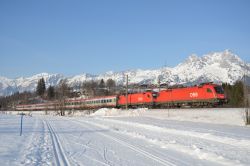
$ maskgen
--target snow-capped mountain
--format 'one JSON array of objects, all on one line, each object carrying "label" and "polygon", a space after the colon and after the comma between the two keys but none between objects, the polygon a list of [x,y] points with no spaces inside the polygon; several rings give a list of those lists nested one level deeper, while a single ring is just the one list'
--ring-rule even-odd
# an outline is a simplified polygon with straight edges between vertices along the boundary
[{"label": "snow-capped mountain", "polygon": [[[178,84],[196,84],[209,81],[218,82],[226,82],[232,84],[236,81],[242,79],[245,72],[248,77],[250,76],[250,63],[246,64],[236,55],[228,50],[221,52],[216,52],[210,53],[200,57],[194,54],[190,56],[182,63],[173,68],[165,67],[159,69],[151,70],[140,70],[142,69],[124,71],[120,72],[116,72],[110,71],[103,74],[97,75],[86,74],[86,73],[67,78],[68,82],[71,86],[79,86],[83,81],[94,80],[98,80],[102,79],[106,80],[110,78],[114,80],[119,84],[125,84],[126,80],[126,74],[129,78],[129,83],[138,83],[145,84],[149,83],[153,84],[157,84],[159,79],[161,83],[166,83],[171,85]],[[0,96],[6,96],[18,91],[20,92],[27,91],[34,91],[36,88],[38,80],[43,77],[45,80],[46,86],[53,85],[51,86],[57,85],[64,76],[60,74],[55,74],[41,73],[31,77],[14,79],[9,79],[4,77],[0,77]]]},{"label": "snow-capped mountain", "polygon": [[3,96],[10,95],[16,92],[33,91],[35,90],[39,79],[43,77],[47,86],[51,85],[54,86],[58,84],[59,82],[63,77],[62,75],[58,74],[51,74],[45,73],[41,73],[28,78],[21,77],[16,79],[9,79],[4,77],[0,77],[0,96]]}]

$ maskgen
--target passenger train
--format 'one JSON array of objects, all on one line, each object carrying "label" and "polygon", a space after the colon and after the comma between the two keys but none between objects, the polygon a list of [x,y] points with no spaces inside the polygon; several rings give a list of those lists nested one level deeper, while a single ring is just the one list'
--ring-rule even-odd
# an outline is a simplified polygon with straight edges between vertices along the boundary
[{"label": "passenger train", "polygon": [[24,111],[47,110],[61,110],[59,109],[73,110],[96,109],[105,107],[114,108],[125,108],[127,105],[129,109],[130,108],[146,107],[151,108],[161,108],[172,107],[170,108],[179,107],[213,107],[221,105],[226,102],[226,98],[222,86],[217,84],[211,83],[207,83],[196,86],[179,88],[173,88],[161,90],[157,92],[155,91],[149,91],[138,93],[132,93],[127,95],[123,94],[120,95],[106,96],[84,99],[85,98],[69,98],[64,100],[63,103],[58,101],[35,104],[16,105],[15,109],[18,111]]}]

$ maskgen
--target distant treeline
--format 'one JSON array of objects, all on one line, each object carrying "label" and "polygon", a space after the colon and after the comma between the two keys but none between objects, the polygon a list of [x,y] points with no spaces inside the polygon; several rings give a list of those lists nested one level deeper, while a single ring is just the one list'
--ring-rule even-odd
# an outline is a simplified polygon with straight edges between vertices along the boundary
[{"label": "distant treeline", "polygon": [[[225,83],[222,84],[223,88],[224,88],[225,94],[228,100],[228,104],[226,105],[233,107],[244,107],[246,103],[245,102],[244,97],[248,98],[249,96],[250,88],[249,86],[245,86],[244,88],[244,85],[242,81],[238,81],[233,85],[232,85]],[[244,95],[245,92],[245,97]]]}]

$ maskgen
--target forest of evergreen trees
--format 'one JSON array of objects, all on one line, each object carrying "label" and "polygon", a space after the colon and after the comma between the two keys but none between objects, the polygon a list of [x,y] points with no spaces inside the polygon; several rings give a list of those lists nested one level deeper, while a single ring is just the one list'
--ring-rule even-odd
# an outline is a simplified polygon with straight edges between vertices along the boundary
[{"label": "forest of evergreen trees", "polygon": [[[245,105],[244,100],[245,102],[244,97],[244,85],[242,81],[237,81],[234,85],[226,84],[228,83],[223,83],[222,85],[224,89],[226,97],[228,101],[227,106],[234,107],[244,107]],[[248,95],[249,93],[249,87],[246,87],[246,90],[245,90]],[[246,96],[248,96],[247,94]]]},{"label": "forest of evergreen trees", "polygon": [[[115,81],[109,78],[106,82],[102,79],[98,81],[88,81],[84,82],[79,86],[77,90],[69,86],[66,79],[61,80],[57,86],[49,86],[46,88],[45,82],[42,77],[38,82],[35,92],[24,92],[20,93],[18,92],[10,96],[0,97],[0,109],[4,110],[11,109],[14,105],[19,104],[30,104],[49,101],[57,100],[61,100],[70,97],[78,97],[82,95],[89,97],[102,96],[112,95],[117,94],[124,93],[125,86],[117,85]],[[228,107],[244,107],[244,86],[242,81],[238,81],[233,85],[228,84],[224,82],[222,85],[225,91],[225,94],[229,102],[223,106]],[[247,86],[248,95],[250,88]]]}]

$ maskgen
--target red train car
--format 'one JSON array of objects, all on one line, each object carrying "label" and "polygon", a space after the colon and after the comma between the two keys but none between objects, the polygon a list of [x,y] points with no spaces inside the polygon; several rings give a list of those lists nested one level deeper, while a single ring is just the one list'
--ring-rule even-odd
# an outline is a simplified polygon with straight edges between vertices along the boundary
[{"label": "red train car", "polygon": [[[154,105],[154,100],[156,96],[156,93],[149,91],[151,92],[136,93],[132,94],[128,94],[128,107],[136,108],[137,107],[153,107]],[[118,101],[117,106],[120,107],[126,107],[127,99],[126,100],[126,95],[119,95],[118,97]]]},{"label": "red train car", "polygon": [[155,105],[159,107],[163,107],[165,106],[172,107],[191,106],[214,106],[222,104],[225,100],[225,97],[224,92],[222,86],[210,83],[209,83],[198,86],[188,87],[184,88],[170,89],[164,90],[159,92],[157,97],[155,100]]}]

